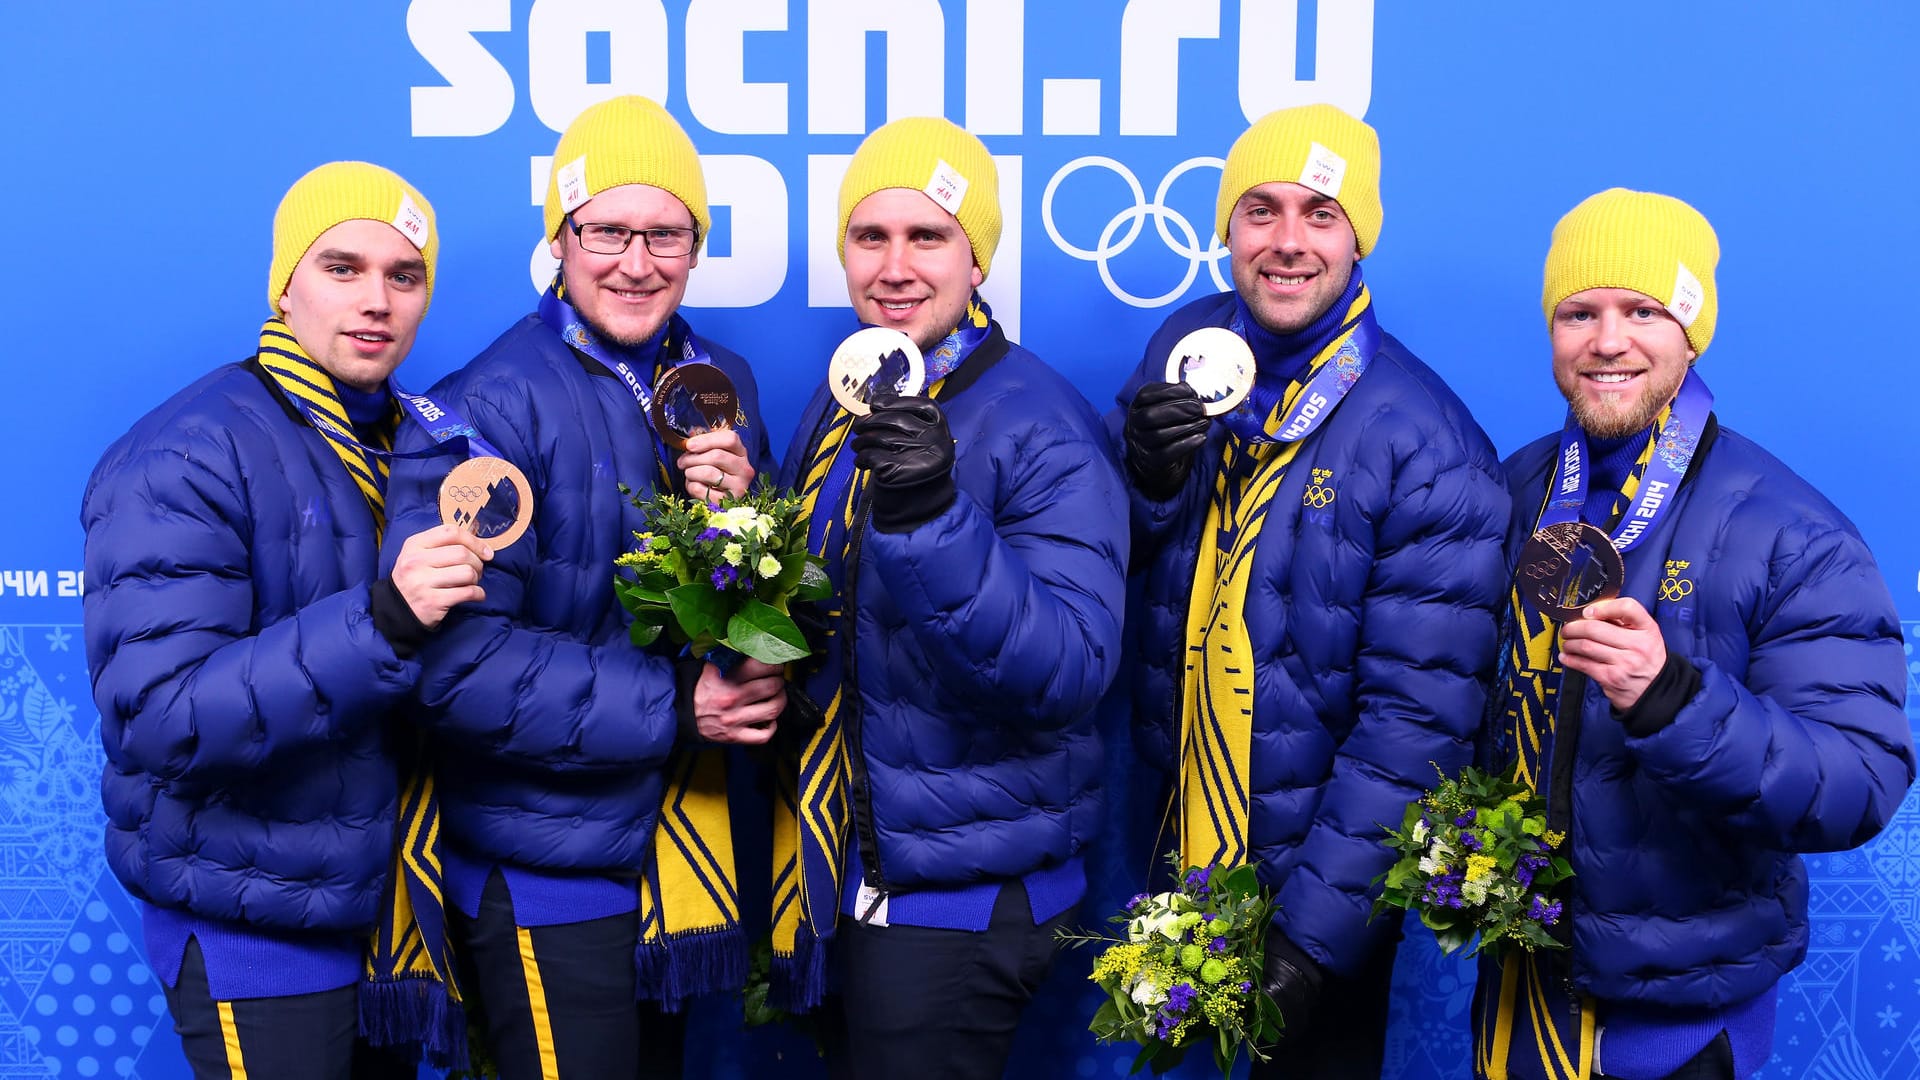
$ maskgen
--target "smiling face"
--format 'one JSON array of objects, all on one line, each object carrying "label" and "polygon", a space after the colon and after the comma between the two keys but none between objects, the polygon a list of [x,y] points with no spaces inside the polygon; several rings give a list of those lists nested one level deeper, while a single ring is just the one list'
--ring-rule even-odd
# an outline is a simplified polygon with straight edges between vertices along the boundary
[{"label": "smiling face", "polygon": [[1346,289],[1358,256],[1355,230],[1337,201],[1294,182],[1274,181],[1254,187],[1241,196],[1230,215],[1228,243],[1234,285],[1258,323],[1275,334],[1290,334],[1305,328],[1323,315]]},{"label": "smiling face", "polygon": [[426,265],[421,251],[388,223],[370,220],[350,220],[331,227],[314,241],[294,270],[278,303],[292,334],[308,356],[339,381],[362,391],[378,388],[409,353],[427,304]]},{"label": "smiling face", "polygon": [[1595,288],[1572,294],[1556,306],[1550,332],[1555,380],[1583,429],[1595,438],[1619,438],[1648,428],[1660,411],[1674,398],[1696,353],[1689,347],[1684,329],[1660,303],[1637,291],[1618,288]]},{"label": "smiling face", "polygon": [[600,254],[583,249],[574,230],[563,222],[549,249],[559,259],[568,302],[598,336],[622,346],[637,346],[652,338],[674,313],[684,297],[690,270],[697,264],[697,250],[682,256],[663,257],[652,255],[639,234],[651,229],[691,229],[695,225],[691,212],[675,195],[651,185],[627,184],[603,190],[578,207],[571,215],[574,222],[621,226],[635,233],[626,250],[619,254]]},{"label": "smiling face", "polygon": [[983,274],[975,264],[971,244],[957,220],[919,190],[886,187],[862,199],[849,216],[845,240],[845,270],[850,300],[861,322],[901,330],[925,352],[934,348],[958,325]]}]

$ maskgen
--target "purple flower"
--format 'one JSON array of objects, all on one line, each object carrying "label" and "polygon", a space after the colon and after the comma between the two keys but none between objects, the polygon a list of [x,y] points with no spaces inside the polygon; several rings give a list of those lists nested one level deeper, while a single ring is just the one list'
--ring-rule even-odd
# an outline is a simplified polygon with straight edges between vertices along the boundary
[{"label": "purple flower", "polygon": [[1478,852],[1482,850],[1484,845],[1477,835],[1470,831],[1461,833],[1461,838],[1463,846],[1470,852]]},{"label": "purple flower", "polygon": [[1454,825],[1461,827],[1465,827],[1473,824],[1477,816],[1477,810],[1474,808],[1468,808],[1464,813],[1454,819]]},{"label": "purple flower", "polygon": [[1239,991],[1243,994],[1251,994],[1253,990],[1253,983],[1250,981],[1242,981],[1239,985]]},{"label": "purple flower", "polygon": [[712,572],[710,579],[716,589],[723,590],[729,587],[737,578],[737,572],[735,568],[728,566],[721,566]]},{"label": "purple flower", "polygon": [[1150,898],[1149,895],[1143,892],[1134,895],[1126,904],[1126,911],[1133,912],[1147,904]]},{"label": "purple flower", "polygon": [[1531,887],[1535,871],[1527,865],[1524,859],[1514,868],[1514,879],[1523,889]]},{"label": "purple flower", "polygon": [[1202,922],[1211,922],[1216,918],[1215,913],[1210,912],[1206,912],[1201,915]]},{"label": "purple flower", "polygon": [[1547,902],[1544,897],[1535,893],[1531,898],[1530,905],[1526,916],[1545,925],[1555,925],[1562,912],[1563,906],[1561,902]]},{"label": "purple flower", "polygon": [[1205,888],[1209,877],[1209,871],[1205,868],[1195,868],[1187,872],[1184,880],[1186,885],[1191,888]]},{"label": "purple flower", "polygon": [[700,533],[696,538],[698,542],[706,542],[715,540],[721,537],[730,535],[730,533],[715,527],[709,526]]},{"label": "purple flower", "polygon": [[1170,988],[1165,1006],[1167,1011],[1177,1016],[1183,1016],[1192,1006],[1196,997],[1195,988],[1187,982],[1178,982]]},{"label": "purple flower", "polygon": [[1218,954],[1226,952],[1229,947],[1228,940],[1223,936],[1214,936],[1207,947],[1210,952]]}]

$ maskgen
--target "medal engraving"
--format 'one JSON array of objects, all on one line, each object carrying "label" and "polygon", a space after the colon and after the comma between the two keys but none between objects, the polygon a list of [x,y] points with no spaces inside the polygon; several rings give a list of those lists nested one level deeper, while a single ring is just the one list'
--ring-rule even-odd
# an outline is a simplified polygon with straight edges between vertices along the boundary
[{"label": "medal engraving", "polygon": [[711,431],[733,429],[736,425],[740,408],[737,392],[723,370],[710,363],[694,362],[670,368],[662,375],[653,392],[650,421],[664,443],[675,450],[684,450],[689,437]]},{"label": "medal engraving", "polygon": [[884,393],[911,396],[921,393],[925,386],[924,358],[916,344],[904,333],[884,327],[867,327],[849,336],[836,349],[830,361],[828,383],[835,400],[852,415],[863,416],[870,412],[869,400],[876,394]]},{"label": "medal engraving", "polygon": [[1164,377],[1166,382],[1184,382],[1192,388],[1201,401],[1208,416],[1217,416],[1230,411],[1246,397],[1254,385],[1256,366],[1250,347],[1239,335],[1224,327],[1202,327],[1182,337],[1168,357]]},{"label": "medal engraving", "polygon": [[496,551],[511,545],[525,533],[533,514],[531,488],[523,472],[509,461],[496,457],[476,457],[460,463],[443,480],[439,493],[440,513],[443,522],[457,526],[488,542]]},{"label": "medal engraving", "polygon": [[1588,604],[1618,596],[1625,578],[1624,561],[1605,533],[1586,522],[1572,521],[1543,526],[1524,544],[1516,573],[1522,597],[1539,612],[1560,622],[1576,620]]}]

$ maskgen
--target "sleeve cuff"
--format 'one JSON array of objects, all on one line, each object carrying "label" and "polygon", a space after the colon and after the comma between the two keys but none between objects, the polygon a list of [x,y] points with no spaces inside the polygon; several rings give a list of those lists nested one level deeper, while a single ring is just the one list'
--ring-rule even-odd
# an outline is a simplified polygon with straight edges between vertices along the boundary
[{"label": "sleeve cuff", "polygon": [[389,643],[396,655],[403,659],[413,658],[432,632],[417,617],[397,589],[390,577],[382,577],[369,588],[369,613],[375,628]]},{"label": "sleeve cuff", "polygon": [[1697,668],[1684,656],[1670,651],[1663,666],[1634,705],[1626,711],[1613,710],[1614,718],[1621,723],[1630,737],[1643,738],[1656,734],[1671,724],[1683,707],[1699,693],[1702,687],[1702,678]]}]

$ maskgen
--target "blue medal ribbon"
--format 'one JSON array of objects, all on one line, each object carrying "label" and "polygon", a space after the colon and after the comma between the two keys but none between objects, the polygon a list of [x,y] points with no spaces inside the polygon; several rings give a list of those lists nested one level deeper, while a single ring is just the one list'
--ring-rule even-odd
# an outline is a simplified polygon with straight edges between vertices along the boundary
[{"label": "blue medal ribbon", "polygon": [[[1655,436],[1655,446],[1642,481],[1634,499],[1609,538],[1615,550],[1625,553],[1644,539],[1667,508],[1696,451],[1715,398],[1695,370],[1688,370],[1664,424]],[[1548,486],[1549,495],[1536,528],[1580,520],[1587,497],[1590,455],[1585,433],[1569,408],[1561,439],[1560,453]]]},{"label": "blue medal ribbon", "polygon": [[[1220,418],[1235,435],[1250,443],[1298,442],[1321,426],[1361,377],[1380,346],[1381,335],[1368,292],[1359,280],[1360,272],[1356,265],[1350,290],[1352,297],[1345,320],[1326,342],[1338,342],[1334,353],[1313,373],[1284,415],[1279,412],[1289,380],[1262,369],[1252,391],[1244,401]],[[1237,303],[1227,328],[1254,347],[1243,302]],[[1308,354],[1311,359],[1327,346],[1323,343]]]}]

